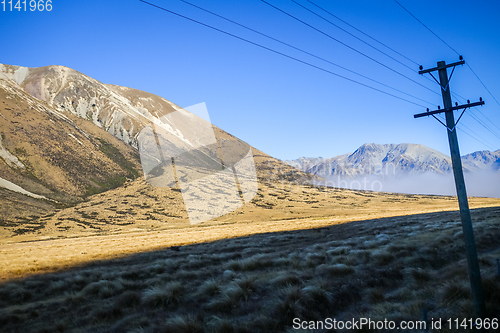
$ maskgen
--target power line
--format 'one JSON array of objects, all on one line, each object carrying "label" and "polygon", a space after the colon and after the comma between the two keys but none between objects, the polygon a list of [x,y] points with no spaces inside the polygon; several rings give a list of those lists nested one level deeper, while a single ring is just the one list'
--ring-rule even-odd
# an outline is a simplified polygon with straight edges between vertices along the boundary
[{"label": "power line", "polygon": [[[493,146],[492,146],[491,142],[485,139],[481,136],[479,135],[463,123],[459,123],[457,126],[457,128],[466,134],[473,138],[477,141],[485,145],[491,149],[494,150]],[[473,134],[468,133],[467,131],[471,132]]]},{"label": "power line", "polygon": [[[491,142],[488,141],[467,126],[462,122],[460,122],[457,126],[456,128],[473,139],[482,144],[493,150],[495,150],[496,149],[492,147]],[[444,118],[441,114],[436,115],[443,120],[444,120]]]},{"label": "power line", "polygon": [[318,29],[294,16],[279,8],[269,3],[264,0],[260,0],[263,2],[279,11],[292,18],[298,21],[320,33],[339,43],[356,52],[377,63],[382,66],[399,75],[407,79],[428,90],[439,95],[440,94],[431,89],[414,80],[403,74],[380,62],[375,59],[356,49],[344,43],[330,35]]},{"label": "power line", "polygon": [[282,41],[278,39],[249,27],[230,19],[189,2],[185,0],[180,0],[180,1],[213,15],[220,18],[253,32],[294,49],[303,53],[311,56],[335,66],[342,69],[359,76],[376,83],[408,96],[419,100],[426,103],[432,104],[432,103],[393,87],[359,73],[321,57],[309,52]]},{"label": "power line", "polygon": [[[492,129],[482,121],[475,115],[472,113],[467,113],[483,127],[493,134],[495,136],[500,139],[500,137],[497,132]],[[483,114],[479,108],[475,107],[474,108],[475,112],[477,112],[479,113],[494,126],[498,129],[500,130],[500,128],[493,123],[487,116]],[[465,101],[465,98],[457,94],[453,94],[454,96],[458,96],[457,99],[458,100],[460,101],[459,96],[462,100],[461,102]]]},{"label": "power line", "polygon": [[188,17],[172,11],[160,6],[151,3],[144,0],[139,0],[139,1],[159,9],[188,20],[204,26],[227,35],[246,42],[259,47],[293,60],[317,69],[330,74],[344,79],[357,84],[393,97],[407,102],[421,107],[425,107],[425,106],[387,92],[341,75],[299,59],[275,50],[254,42],[209,25]]},{"label": "power line", "polygon": [[486,86],[476,73],[468,63],[466,63],[466,64],[472,72],[480,82],[483,86],[488,92],[498,105],[500,106],[500,104],[499,102],[494,96],[491,92]]},{"label": "power line", "polygon": [[[457,123],[457,128],[463,132],[477,141],[485,145],[489,148],[493,150],[495,150],[492,143],[488,140],[486,139],[482,136],[478,134],[462,122],[458,124]],[[467,131],[471,132],[473,134],[468,133]],[[466,113],[470,115],[472,114],[470,113]]]},{"label": "power line", "polygon": [[440,40],[458,55],[460,56],[460,54],[453,48],[435,33],[427,26],[414,15],[407,9],[401,4],[396,0],[393,0],[400,6],[416,20],[421,24],[435,36]]},{"label": "power line", "polygon": [[479,108],[474,107],[475,110],[479,113],[487,120],[495,127],[499,130],[500,130],[500,128],[494,123],[485,115],[481,112]]},{"label": "power line", "polygon": [[500,139],[500,136],[496,133],[488,126],[475,115],[473,113],[469,113],[469,115],[479,123],[491,133],[499,139]]},{"label": "power line", "polygon": [[[347,80],[361,85],[374,90],[410,103],[419,106],[423,106],[408,100],[373,87],[351,79],[325,69],[306,62],[269,48],[245,39],[222,30],[208,25],[190,18],[161,7],[142,0],[139,0],[142,2],[184,18],[218,31],[257,46],[299,62]],[[430,103],[419,98],[377,81],[358,73],[348,69],[308,52],[281,41],[231,20],[183,0],[181,1],[205,11],[252,31],[283,44],[307,54],[339,67],[350,72],[387,87],[409,96],[428,103]],[[484,127],[494,134],[491,129],[475,117],[472,117]],[[484,144],[486,144],[462,129],[461,129],[466,134],[478,141]],[[471,132],[480,137],[470,129],[468,128]],[[488,143],[487,146],[491,147]],[[491,122],[486,116],[486,118]]]},{"label": "power line", "polygon": [[[293,2],[304,9],[315,15],[319,17],[325,21],[341,30],[365,44],[380,52],[381,53],[412,71],[414,71],[414,69],[410,67],[398,60],[384,52],[378,48],[372,45],[351,33],[334,23],[306,7],[294,0],[290,0]],[[316,5],[314,5],[326,12],[329,13],[329,12],[320,7]]]},{"label": "power line", "polygon": [[[366,36],[384,46],[395,53],[412,62],[418,66],[419,64],[413,60],[383,43],[375,38],[371,36],[359,29],[355,27],[351,24],[340,18],[329,11],[328,11],[320,6],[309,0],[306,0],[310,3],[320,9],[339,20],[349,26]],[[434,84],[436,84],[437,83],[430,78],[426,76],[423,77],[428,80]],[[410,68],[413,72],[413,69],[405,65],[404,66],[408,68]],[[352,36],[358,39],[360,38],[354,36],[350,34]],[[345,31],[345,30],[339,27],[341,30]],[[381,51],[376,49],[384,54],[386,54]],[[388,56],[392,59],[395,59],[390,56]],[[365,44],[367,42],[361,41]],[[372,47],[374,47],[372,45],[368,44]],[[329,21],[331,24],[334,24]],[[400,62],[396,60],[396,61],[400,63]]]},{"label": "power line", "polygon": [[[452,47],[441,38],[433,31],[421,21],[407,9],[396,0],[393,0],[400,6],[416,20],[421,24],[435,36],[452,50],[458,55],[460,56],[460,54]],[[468,61],[466,64],[482,85],[500,107],[500,103],[486,86],[469,64],[468,65]],[[490,122],[492,121],[488,119]]]},{"label": "power line", "polygon": [[[493,151],[496,149],[489,144],[475,137],[469,133],[459,126],[456,128],[465,134],[469,136],[480,143],[483,144]],[[463,125],[464,124],[460,125],[463,126]]]},{"label": "power line", "polygon": [[397,54],[413,63],[419,67],[419,63],[418,63],[404,55],[397,51],[380,41],[364,32],[350,24],[344,20],[343,20],[337,16],[321,7],[313,2],[309,0],[306,0],[310,3],[342,22],[359,32],[373,40],[387,48]]}]

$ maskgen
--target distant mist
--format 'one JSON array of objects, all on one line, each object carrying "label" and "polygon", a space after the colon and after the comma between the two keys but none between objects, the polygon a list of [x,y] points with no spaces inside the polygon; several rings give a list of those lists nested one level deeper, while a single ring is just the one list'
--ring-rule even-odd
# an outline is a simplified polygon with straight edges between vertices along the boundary
[{"label": "distant mist", "polygon": [[[368,175],[356,178],[350,178],[339,176],[331,176],[326,181],[316,182],[315,185],[324,185],[332,187],[336,187],[360,190],[414,194],[451,195],[456,195],[453,173],[438,174],[431,172],[426,173],[395,176],[386,176]],[[500,198],[500,171],[482,171],[480,172],[467,172],[464,174],[468,196]]]}]

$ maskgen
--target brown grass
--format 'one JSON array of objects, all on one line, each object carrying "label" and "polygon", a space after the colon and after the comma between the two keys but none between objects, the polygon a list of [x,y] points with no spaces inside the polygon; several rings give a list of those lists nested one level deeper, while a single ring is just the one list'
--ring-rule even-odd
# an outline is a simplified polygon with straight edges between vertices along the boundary
[{"label": "brown grass", "polygon": [[[458,212],[441,212],[354,222],[313,229],[259,234],[181,246],[179,251],[167,249],[126,256],[120,259],[97,261],[59,272],[33,275],[3,283],[0,287],[0,328],[2,332],[28,331],[39,332],[69,331],[78,332],[279,332],[290,331],[293,319],[321,320],[327,317],[342,319],[368,317],[373,319],[406,320],[420,320],[422,308],[426,308],[432,318],[465,318],[473,316],[469,290],[465,257]],[[499,314],[500,281],[496,273],[495,259],[500,257],[500,208],[485,208],[472,211],[487,302],[488,316]]]},{"label": "brown grass", "polygon": [[[456,197],[432,196],[379,193],[333,189],[295,184],[290,188],[279,183],[267,183],[262,181],[256,198],[248,204],[227,215],[196,225],[190,225],[183,207],[181,194],[171,189],[153,188],[140,179],[129,183],[124,187],[90,197],[88,201],[71,208],[67,208],[39,220],[42,226],[34,231],[16,235],[6,235],[10,229],[3,228],[4,235],[0,239],[0,280],[14,277],[66,268],[93,260],[115,258],[134,253],[174,246],[205,242],[262,233],[317,228],[353,221],[440,211],[452,211],[457,209]],[[470,208],[500,205],[500,199],[486,198],[470,198]],[[380,253],[373,258],[381,265],[391,261],[392,253]],[[377,247],[385,241],[383,235],[365,244],[366,249]],[[306,202],[315,197],[321,203],[322,209],[313,208]],[[351,209],[351,204],[358,202],[360,197],[367,197],[371,200]],[[273,205],[273,210],[259,206],[262,201]],[[348,251],[341,244],[330,251]],[[283,194],[287,199],[275,199],[272,193]],[[446,243],[447,238],[441,240]]]}]

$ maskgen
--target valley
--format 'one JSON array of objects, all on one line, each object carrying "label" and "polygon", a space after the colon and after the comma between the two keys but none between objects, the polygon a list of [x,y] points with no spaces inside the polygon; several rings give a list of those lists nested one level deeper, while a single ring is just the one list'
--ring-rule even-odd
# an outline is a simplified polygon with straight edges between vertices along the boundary
[{"label": "valley", "polygon": [[[319,170],[352,177],[362,168],[366,171],[389,155],[402,173],[434,170],[444,174],[450,171],[447,157],[416,145],[364,145],[360,150],[322,165],[318,159],[282,162],[161,97],[130,88],[104,84],[62,65],[34,68],[0,65],[0,291],[0,327],[2,331],[145,332],[290,332],[294,316],[317,321],[321,316],[389,318],[396,321],[418,319],[425,306],[435,318],[471,317],[458,204],[455,196],[366,191],[323,186],[328,179]],[[192,221],[186,204],[184,180],[203,178],[216,162],[224,142],[229,143],[229,159],[221,154],[222,165],[235,174],[241,146],[250,151],[256,186],[255,191],[244,192],[241,182],[237,184],[239,207],[197,224]],[[499,197],[469,197],[490,313],[498,311],[499,285],[494,273],[494,261],[500,256]],[[185,157],[189,148],[201,146],[198,136],[188,134],[192,126],[206,130],[215,143],[190,155],[198,157],[206,168],[164,162]],[[466,156],[469,169],[497,166],[495,153]],[[147,142],[157,142],[145,153],[141,138],[142,129],[160,126],[172,141],[151,131]],[[176,126],[172,120],[175,111],[190,121]],[[168,166],[178,173],[162,184]],[[223,195],[224,188],[212,192]]]}]

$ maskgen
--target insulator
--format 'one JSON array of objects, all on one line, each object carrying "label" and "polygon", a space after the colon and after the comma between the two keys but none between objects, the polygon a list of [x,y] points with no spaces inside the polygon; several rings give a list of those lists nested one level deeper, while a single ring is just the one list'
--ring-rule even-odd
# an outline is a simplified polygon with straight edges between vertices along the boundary
[{"label": "insulator", "polygon": [[440,105],[438,105],[438,110],[440,110]]},{"label": "insulator", "polygon": [[470,100],[467,100],[467,103],[470,104]]},{"label": "insulator", "polygon": [[423,70],[423,66],[421,64],[419,67],[420,70]]},{"label": "insulator", "polygon": [[481,96],[479,99],[481,101],[483,101]]},{"label": "insulator", "polygon": [[463,60],[463,56],[461,55],[459,56],[459,60],[463,61],[461,60]]},{"label": "insulator", "polygon": [[458,102],[455,102],[455,106],[458,106]]}]

